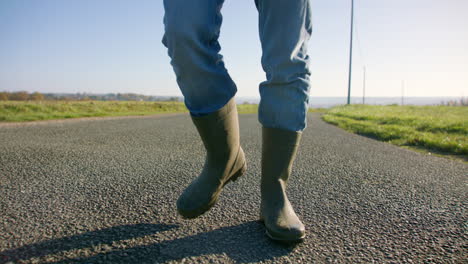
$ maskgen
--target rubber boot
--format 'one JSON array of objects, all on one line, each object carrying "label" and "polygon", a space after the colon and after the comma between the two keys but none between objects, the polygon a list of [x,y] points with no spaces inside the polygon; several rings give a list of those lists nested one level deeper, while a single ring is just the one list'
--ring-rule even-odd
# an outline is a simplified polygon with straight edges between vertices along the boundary
[{"label": "rubber boot", "polygon": [[263,136],[262,155],[261,197],[260,220],[264,222],[266,229],[266,233],[271,239],[286,242],[299,242],[303,240],[305,236],[305,227],[295,213],[287,197],[286,192],[287,183],[291,173],[293,162],[295,158],[301,136],[301,132],[290,131],[274,128],[269,128],[263,127],[262,132]]},{"label": "rubber boot", "polygon": [[185,218],[194,218],[200,216],[214,206],[217,201],[222,188],[230,181],[234,181],[240,176],[244,174],[246,169],[246,162],[243,150],[240,146],[239,135],[238,115],[236,105],[233,98],[226,105],[217,111],[204,116],[198,117],[192,116],[192,120],[195,125],[202,140],[207,153],[204,166],[201,173],[183,192],[180,196],[177,202],[177,208],[179,213]]}]

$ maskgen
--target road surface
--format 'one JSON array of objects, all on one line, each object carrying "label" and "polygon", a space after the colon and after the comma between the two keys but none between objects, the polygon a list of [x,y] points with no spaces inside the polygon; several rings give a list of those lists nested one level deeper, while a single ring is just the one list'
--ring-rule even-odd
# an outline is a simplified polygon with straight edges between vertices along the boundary
[{"label": "road surface", "polygon": [[468,164],[418,153],[349,133],[321,121],[317,114],[310,115],[288,190],[290,200],[306,226],[307,237],[304,243],[297,245],[283,245],[270,241],[265,234],[262,224],[258,222],[261,138],[261,130],[255,115],[240,115],[241,141],[248,160],[247,174],[225,188],[218,203],[210,212],[194,220],[184,220],[176,214],[175,201],[182,190],[202,168],[205,151],[187,114],[164,116],[39,123],[33,125],[0,127],[0,263],[280,263],[463,263],[468,255],[467,202]]}]

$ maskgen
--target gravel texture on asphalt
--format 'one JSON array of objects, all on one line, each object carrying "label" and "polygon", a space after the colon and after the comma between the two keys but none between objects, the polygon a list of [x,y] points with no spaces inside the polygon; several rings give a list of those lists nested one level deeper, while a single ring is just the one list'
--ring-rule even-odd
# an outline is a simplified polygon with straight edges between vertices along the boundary
[{"label": "gravel texture on asphalt", "polygon": [[261,128],[255,115],[240,115],[241,141],[248,160],[248,172],[236,182],[227,185],[217,205],[205,215],[193,220],[184,220],[176,214],[175,201],[184,188],[202,168],[205,154],[202,143],[187,114],[166,116],[46,123],[29,126],[0,126],[0,263],[330,263],[465,263],[468,256],[467,200],[468,164],[419,153],[349,133],[321,121],[318,114],[310,115],[288,188],[288,195],[297,213],[306,225],[307,237],[304,243],[296,245],[283,245],[270,241],[265,234],[263,225],[258,222],[261,142]]}]

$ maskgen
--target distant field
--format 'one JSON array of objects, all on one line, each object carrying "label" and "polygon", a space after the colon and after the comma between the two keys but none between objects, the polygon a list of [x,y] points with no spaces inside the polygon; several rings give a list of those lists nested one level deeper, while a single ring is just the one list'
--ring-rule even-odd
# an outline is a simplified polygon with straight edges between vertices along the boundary
[{"label": "distant field", "polygon": [[160,113],[169,113],[186,112],[187,110],[183,104],[179,102],[147,102],[125,101],[0,101],[0,121],[13,122],[58,119],[84,117],[116,116],[137,115],[148,115]]},{"label": "distant field", "polygon": [[442,154],[447,154],[461,156],[466,162],[468,158],[468,107],[444,106],[392,106],[351,105],[349,106],[341,106],[332,108],[322,117],[325,121],[336,125],[348,131],[378,139],[401,146],[407,146]]},{"label": "distant field", "polygon": [[[49,101],[0,101],[0,122],[17,122],[43,120],[62,119],[70,118],[87,117],[122,116],[149,115],[163,113],[179,113],[188,111],[182,102],[159,102],[137,101],[59,101],[51,100]],[[258,112],[258,104],[237,104],[239,114],[252,114]],[[309,112],[324,112],[324,109],[309,109]]]},{"label": "distant field", "polygon": [[[180,113],[188,111],[182,102],[157,102],[135,101],[0,101],[0,122],[15,122],[58,119],[85,117],[121,116],[148,115],[163,113]],[[258,105],[248,104],[242,104],[238,105],[239,114],[256,113],[258,109]]]}]

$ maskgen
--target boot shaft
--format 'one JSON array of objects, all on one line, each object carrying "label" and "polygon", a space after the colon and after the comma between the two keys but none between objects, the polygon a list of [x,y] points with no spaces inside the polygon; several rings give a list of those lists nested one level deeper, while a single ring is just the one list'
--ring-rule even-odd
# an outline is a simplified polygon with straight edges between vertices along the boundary
[{"label": "boot shaft", "polygon": [[281,129],[262,127],[262,134],[262,184],[264,183],[282,181],[286,184],[291,173],[294,160],[295,160],[302,133],[300,132],[290,131]]},{"label": "boot shaft", "polygon": [[262,157],[261,199],[260,218],[264,222],[268,236],[275,240],[290,242],[301,241],[305,236],[305,227],[295,213],[288,199],[286,192],[287,183],[291,173],[301,137],[301,132],[289,131],[280,129],[264,127],[262,131],[263,136]]},{"label": "boot shaft", "polygon": [[191,116],[193,122],[197,129],[206,150],[208,159],[221,159],[227,156],[232,155],[238,151],[240,145],[239,134],[238,114],[236,104],[234,98],[233,98],[223,107],[215,112],[199,117]]}]

